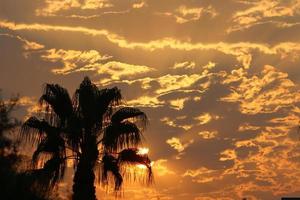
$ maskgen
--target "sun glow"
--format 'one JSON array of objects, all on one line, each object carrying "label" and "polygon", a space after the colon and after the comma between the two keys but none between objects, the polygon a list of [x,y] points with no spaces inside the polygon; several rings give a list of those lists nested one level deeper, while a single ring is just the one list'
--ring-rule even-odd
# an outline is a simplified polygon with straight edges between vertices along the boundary
[{"label": "sun glow", "polygon": [[137,154],[140,155],[144,155],[148,154],[149,150],[148,148],[138,148],[138,150]]},{"label": "sun glow", "polygon": [[[137,164],[136,167],[143,170],[143,169],[147,169],[147,166],[143,164]],[[154,161],[153,160],[150,164],[151,168],[154,164]]]}]

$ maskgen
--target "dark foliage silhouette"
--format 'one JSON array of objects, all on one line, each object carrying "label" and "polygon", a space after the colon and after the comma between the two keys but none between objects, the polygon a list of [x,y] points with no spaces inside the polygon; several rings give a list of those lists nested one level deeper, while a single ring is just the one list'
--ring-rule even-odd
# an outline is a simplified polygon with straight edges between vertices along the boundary
[{"label": "dark foliage silhouette", "polygon": [[[100,89],[86,76],[71,99],[66,89],[56,84],[46,84],[44,91],[39,101],[40,105],[42,109],[39,117],[31,117],[22,125],[21,137],[28,143],[36,145],[37,147],[32,157],[33,169],[30,173],[34,173],[35,183],[40,186],[42,190],[51,190],[63,178],[67,160],[72,158],[75,171],[73,182],[73,194],[72,198],[75,200],[96,200],[95,187],[95,178],[103,185],[114,182],[116,191],[120,189],[127,171],[125,166],[140,164],[146,166],[146,182],[151,184],[152,178],[152,172],[149,157],[145,154],[141,154],[138,149],[142,139],[142,133],[147,123],[147,118],[145,113],[136,108],[128,107],[119,108],[122,99],[120,90],[116,87],[108,89]],[[37,167],[42,164],[42,168]],[[44,158],[47,155],[48,160]]]},{"label": "dark foliage silhouette", "polygon": [[18,149],[19,143],[11,138],[15,132],[16,134],[16,130],[20,124],[18,120],[10,116],[17,104],[18,100],[17,96],[6,101],[2,100],[0,96],[0,178],[0,185],[1,199],[10,200],[41,200],[50,198],[46,193],[37,193],[32,186],[29,178],[22,172],[18,169],[20,165],[24,162],[24,156],[19,154]]}]

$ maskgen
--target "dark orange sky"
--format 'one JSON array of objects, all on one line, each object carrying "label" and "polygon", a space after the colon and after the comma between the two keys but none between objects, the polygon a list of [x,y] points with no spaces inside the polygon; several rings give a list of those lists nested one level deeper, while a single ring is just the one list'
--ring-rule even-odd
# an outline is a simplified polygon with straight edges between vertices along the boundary
[{"label": "dark orange sky", "polygon": [[[300,196],[300,147],[297,129],[300,118],[299,68],[300,54],[300,0],[134,0],[0,0],[0,86],[6,96],[20,92],[23,108],[18,111],[25,117],[35,112],[37,99],[41,93],[44,82],[58,83],[69,89],[71,94],[86,74],[101,87],[117,86],[121,89],[127,104],[137,106],[147,113],[150,119],[150,124],[145,134],[146,140],[145,146],[150,147],[150,155],[153,160],[156,184],[149,188],[141,186],[129,186],[124,191],[124,199],[183,200],[192,200],[241,199],[245,197],[252,199],[275,200],[282,196]],[[114,198],[114,194],[104,194],[99,187],[98,192],[103,200]],[[63,191],[71,187],[67,181],[61,185]]]}]

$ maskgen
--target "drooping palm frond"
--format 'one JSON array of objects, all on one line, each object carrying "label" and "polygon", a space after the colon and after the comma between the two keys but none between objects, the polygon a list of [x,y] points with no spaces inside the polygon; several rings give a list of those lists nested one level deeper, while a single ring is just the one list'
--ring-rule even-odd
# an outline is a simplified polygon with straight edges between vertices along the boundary
[{"label": "drooping palm frond", "polygon": [[114,156],[107,154],[105,154],[102,158],[102,160],[100,172],[101,172],[100,178],[99,180],[103,183],[101,184],[107,185],[109,181],[109,173],[113,174],[115,186],[115,190],[119,190],[120,189],[123,182],[123,180],[118,163],[118,161]]},{"label": "drooping palm frond", "polygon": [[[122,167],[122,165],[126,167],[126,165],[141,165],[146,167],[147,173],[146,179],[145,181],[147,184],[151,184],[153,180],[153,176],[151,164],[151,160],[149,158],[147,154],[140,154],[138,149],[134,148],[127,148],[129,149],[125,149],[120,152],[118,158],[118,162]],[[134,174],[134,180],[139,180],[137,179],[141,178],[142,181],[144,181],[144,178],[142,175],[139,177],[139,175]]]},{"label": "drooping palm frond", "polygon": [[142,134],[138,127],[133,123],[129,122],[123,122],[121,123],[113,123],[108,126],[104,131],[104,133],[102,141],[105,151],[113,152],[119,150],[124,149],[122,148],[137,147],[141,142]]},{"label": "drooping palm frond", "polygon": [[73,151],[72,153],[78,154],[80,147],[81,141],[82,143],[83,133],[82,129],[83,127],[81,121],[81,120],[78,116],[74,115],[70,116],[67,121],[66,128],[64,129],[64,133],[66,140],[67,143],[72,150]]},{"label": "drooping palm frond", "polygon": [[[61,123],[64,123],[67,117],[71,115],[73,111],[72,102],[67,90],[59,85],[57,84],[46,84],[44,88],[44,92],[39,101],[41,105],[45,104],[46,106],[45,113],[46,111],[47,117],[51,123],[57,123],[58,120],[61,120]],[[57,114],[58,118],[54,115]]]},{"label": "drooping palm frond", "polygon": [[43,168],[45,174],[49,174],[50,182],[50,187],[54,187],[57,182],[63,179],[65,173],[66,165],[65,159],[58,156],[54,156],[46,162]]},{"label": "drooping palm frond", "polygon": [[21,128],[20,137],[26,139],[24,140],[33,144],[36,144],[41,141],[42,137],[46,135],[56,135],[58,130],[58,129],[54,127],[49,124],[44,120],[39,120],[38,118],[34,117],[30,117],[29,119],[25,121]]},{"label": "drooping palm frond", "polygon": [[130,119],[135,119],[136,121],[136,123],[140,123],[142,126],[144,128],[148,122],[148,120],[146,114],[139,109],[138,108],[128,107],[123,107],[114,113],[111,118],[112,123],[119,123],[125,120]]},{"label": "drooping palm frond", "polygon": [[41,153],[47,153],[53,156],[54,157],[62,158],[66,157],[65,146],[63,138],[62,138],[58,135],[52,135],[46,137],[38,144],[37,148],[33,154],[32,159],[33,163],[36,164],[38,163],[39,157]]},{"label": "drooping palm frond", "polygon": [[112,108],[120,103],[120,102],[122,98],[121,91],[116,87],[112,87],[114,88],[107,89],[103,89],[99,91],[98,101],[98,105],[100,113],[98,114],[105,115],[104,117],[110,117],[112,113]]},{"label": "drooping palm frond", "polygon": [[34,191],[41,193],[49,193],[58,182],[59,181],[63,179],[65,172],[66,165],[65,160],[57,156],[54,156],[48,160],[44,165],[43,168],[30,170],[22,174],[23,178],[26,180],[26,184],[30,185],[30,187],[34,188]]}]

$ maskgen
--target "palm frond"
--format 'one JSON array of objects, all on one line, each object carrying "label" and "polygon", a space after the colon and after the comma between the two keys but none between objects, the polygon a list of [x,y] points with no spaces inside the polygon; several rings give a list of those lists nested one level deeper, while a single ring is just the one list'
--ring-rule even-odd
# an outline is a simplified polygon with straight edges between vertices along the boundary
[{"label": "palm frond", "polygon": [[57,129],[49,124],[44,120],[39,120],[38,118],[34,117],[30,117],[29,119],[25,121],[21,128],[20,137],[26,139],[24,140],[33,144],[36,144],[40,142],[44,135],[53,135],[57,134]]},{"label": "palm frond", "polygon": [[44,173],[48,175],[50,175],[50,187],[54,187],[57,182],[63,179],[65,173],[66,165],[65,159],[58,156],[54,156],[46,162],[43,168]]},{"label": "palm frond", "polygon": [[[41,96],[39,101],[41,105],[45,104],[46,106],[45,110],[47,118],[48,118],[50,122],[57,123],[58,118],[63,124],[65,120],[65,119],[71,115],[73,111],[72,102],[67,90],[59,85],[57,84],[46,84],[44,88],[44,91],[42,96]],[[58,117],[55,116],[57,115]]]},{"label": "palm frond", "polygon": [[44,165],[43,168],[30,170],[22,174],[23,178],[25,178],[27,184],[34,188],[34,190],[40,193],[46,193],[51,191],[57,183],[63,179],[65,172],[66,164],[65,159],[63,159],[57,156],[54,156],[48,160]]},{"label": "palm frond", "polygon": [[129,122],[124,122],[122,123],[113,123],[111,124],[105,129],[103,137],[103,145],[105,150],[111,152],[119,150],[125,148],[133,147],[137,147],[141,142],[142,134],[138,127],[133,123]]},{"label": "palm frond", "polygon": [[73,152],[74,153],[79,152],[81,142],[82,138],[82,134],[83,134],[81,121],[79,117],[75,115],[72,115],[72,116],[68,118],[66,128],[64,131],[67,144],[72,148]]},{"label": "palm frond", "polygon": [[101,110],[101,115],[106,115],[107,117],[111,116],[113,107],[119,104],[122,98],[121,91],[116,87],[112,87],[114,88],[106,89],[99,90],[98,101],[99,110]]},{"label": "palm frond", "polygon": [[40,154],[43,153],[47,153],[52,155],[56,157],[62,158],[66,156],[64,140],[58,135],[56,136],[48,136],[43,139],[42,140],[38,145],[37,148],[33,154],[32,159],[33,163],[36,164],[39,159]]},{"label": "palm frond", "polygon": [[129,107],[125,107],[120,109],[113,114],[111,118],[112,123],[119,123],[123,121],[128,119],[132,119],[136,120],[137,123],[139,123],[144,127],[147,125],[148,121],[146,114],[139,109],[137,108]]},{"label": "palm frond", "polygon": [[120,189],[123,182],[123,180],[118,163],[118,161],[114,156],[107,154],[105,154],[102,158],[101,168],[100,170],[101,174],[101,178],[98,180],[101,180],[102,184],[107,185],[109,181],[109,173],[111,173],[112,174],[114,178],[115,190],[119,190]]},{"label": "palm frond", "polygon": [[84,123],[90,125],[94,125],[97,121],[101,121],[103,119],[98,119],[99,117],[97,111],[97,99],[99,90],[98,89],[95,84],[92,83],[88,77],[85,77],[81,84],[80,85],[79,89],[77,89],[74,96],[73,101],[74,106],[77,108],[78,115],[82,116],[82,119],[84,119]]},{"label": "palm frond", "polygon": [[105,89],[99,90],[96,85],[92,83],[88,77],[86,77],[80,85],[79,89],[76,90],[73,100],[74,107],[76,107],[78,113],[84,120],[86,125],[92,126],[97,129],[101,128],[103,120],[105,120],[106,113],[111,113],[112,107],[116,105],[120,101],[121,97],[120,90],[117,88]]},{"label": "palm frond", "polygon": [[[147,174],[145,182],[150,185],[153,181],[153,174],[151,165],[151,161],[148,156],[147,154],[139,154],[139,150],[135,148],[129,148],[120,152],[118,158],[118,163],[122,166],[124,166],[124,164],[126,169],[126,165],[141,165],[145,166],[147,171]],[[135,174],[135,170],[134,173],[134,180],[138,180],[140,178],[143,182],[144,180],[144,178],[141,174],[140,176]]]}]

